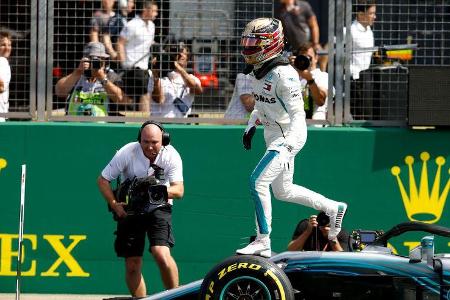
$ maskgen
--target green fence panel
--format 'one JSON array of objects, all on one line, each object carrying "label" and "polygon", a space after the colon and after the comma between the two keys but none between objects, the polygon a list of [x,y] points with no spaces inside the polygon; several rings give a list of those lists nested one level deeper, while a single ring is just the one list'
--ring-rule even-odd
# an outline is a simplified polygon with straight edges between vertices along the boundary
[{"label": "green fence panel", "polygon": [[[0,292],[13,292],[15,288],[20,194],[20,180],[21,164],[27,164],[27,169],[22,292],[37,293],[73,293],[126,294],[123,261],[115,256],[113,247],[115,224],[96,186],[96,178],[115,153],[122,145],[136,139],[139,125],[125,124],[39,123],[9,122],[0,125],[0,277]],[[450,131],[415,131],[403,128],[320,128],[310,127],[307,144],[296,158],[295,182],[329,197],[349,204],[349,210],[343,226],[349,231],[353,229],[389,229],[392,225],[411,220],[418,220],[450,227],[450,217],[448,200],[450,161]],[[255,133],[253,150],[245,151],[241,144],[242,126],[165,125],[171,134],[172,144],[179,150],[184,162],[185,194],[184,199],[175,201],[173,222],[176,242],[173,254],[178,264],[182,284],[201,278],[214,264],[231,255],[254,234],[254,211],[248,188],[249,175],[265,151],[261,128]],[[273,200],[273,251],[284,251],[298,221],[314,211],[299,205]],[[163,289],[157,268],[149,253],[145,253],[144,272],[149,294]],[[398,253],[405,254],[420,241],[420,235],[413,234],[394,239],[392,245]],[[438,241],[437,250],[449,252],[450,244],[448,240]]]}]

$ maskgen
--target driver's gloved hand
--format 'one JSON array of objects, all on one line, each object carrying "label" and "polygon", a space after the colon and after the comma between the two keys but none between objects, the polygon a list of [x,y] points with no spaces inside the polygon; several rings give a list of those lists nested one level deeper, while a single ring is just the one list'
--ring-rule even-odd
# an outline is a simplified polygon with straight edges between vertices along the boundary
[{"label": "driver's gloved hand", "polygon": [[292,156],[292,146],[291,146],[287,144],[281,144],[277,151],[279,152],[279,159],[280,163],[284,169],[284,170],[288,171],[290,168],[290,163]]},{"label": "driver's gloved hand", "polygon": [[246,126],[242,140],[244,148],[244,149],[249,150],[251,149],[251,142],[256,130],[256,126],[257,126],[259,122],[256,110],[253,110],[250,116],[247,127]]},{"label": "driver's gloved hand", "polygon": [[252,127],[247,127],[244,133],[243,138],[243,143],[244,149],[249,150],[251,149],[251,142],[253,137],[256,130],[256,126],[250,126]]}]

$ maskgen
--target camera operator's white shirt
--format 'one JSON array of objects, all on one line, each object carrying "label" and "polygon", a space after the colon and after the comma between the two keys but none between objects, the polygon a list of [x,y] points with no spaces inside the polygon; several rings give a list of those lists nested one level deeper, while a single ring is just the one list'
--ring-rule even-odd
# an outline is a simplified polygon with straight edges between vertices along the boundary
[{"label": "camera operator's white shirt", "polygon": [[[3,82],[4,86],[4,92],[0,94],[0,112],[3,113],[7,113],[9,110],[9,86],[11,78],[11,71],[10,66],[8,60],[4,57],[0,57],[0,78]],[[0,118],[0,122],[6,121],[5,120],[5,118]]]},{"label": "camera operator's white shirt", "polygon": [[[151,106],[151,115],[154,116],[169,118],[183,118],[190,114],[191,109],[188,110],[185,115],[178,110],[173,103],[176,98],[180,98],[190,109],[194,101],[195,94],[191,93],[191,89],[186,85],[181,75],[177,72],[171,71],[167,77],[160,79],[162,92],[164,93],[165,98],[165,102],[161,104],[152,101]],[[195,75],[189,74],[196,82],[199,85],[201,85],[200,81]]]},{"label": "camera operator's white shirt", "polygon": [[[365,27],[356,20],[351,24],[352,46],[354,51],[363,48],[369,48],[374,47],[374,36],[370,26]],[[365,52],[353,53],[351,62],[350,67],[351,74],[353,79],[359,79],[359,73],[364,70],[369,69],[371,61],[372,55],[372,51],[367,51]]]},{"label": "camera operator's white shirt", "polygon": [[[109,181],[116,180],[119,176],[122,182],[127,179],[131,179],[135,177],[141,178],[153,175],[155,170],[150,165],[150,160],[145,156],[139,143],[137,142],[132,142],[127,144],[117,151],[113,158],[101,173],[102,177]],[[169,145],[168,146],[162,147],[154,163],[156,165],[165,170],[164,171],[165,179],[162,183],[169,187],[171,182],[183,182],[182,165],[182,161],[180,156],[176,149],[173,146]],[[169,203],[173,205],[173,200],[169,198]]]},{"label": "camera operator's white shirt", "polygon": [[274,68],[259,80],[253,77],[253,95],[255,99],[255,109],[260,120],[264,126],[265,131],[264,133],[267,147],[271,147],[285,142],[296,149],[300,149],[306,141],[307,136],[304,105],[301,92],[301,86],[298,73],[291,65],[282,65]]},{"label": "camera operator's white shirt", "polygon": [[149,59],[150,55],[150,46],[154,43],[155,29],[155,24],[151,21],[145,22],[141,17],[137,16],[127,23],[127,25],[121,30],[120,36],[126,39],[125,50],[125,60],[121,65],[126,69],[139,68],[143,70],[148,70]]}]

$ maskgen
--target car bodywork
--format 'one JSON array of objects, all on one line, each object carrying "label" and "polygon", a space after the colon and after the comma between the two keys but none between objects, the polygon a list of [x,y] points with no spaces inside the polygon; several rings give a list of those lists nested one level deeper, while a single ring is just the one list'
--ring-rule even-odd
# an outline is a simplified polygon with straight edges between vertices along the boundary
[{"label": "car bodywork", "polygon": [[[408,231],[423,231],[442,236],[450,236],[450,229],[438,226],[412,222],[406,222],[398,225],[381,236],[372,243],[359,252],[320,252],[316,251],[304,252],[284,252],[274,256],[269,259],[282,269],[289,279],[295,294],[295,299],[440,299],[450,300],[450,254],[436,254],[425,251],[422,246],[413,249],[408,257],[393,254],[390,248],[386,247],[388,241],[391,237],[396,236]],[[202,279],[181,287],[150,296],[145,300],[162,299],[199,299]]]}]

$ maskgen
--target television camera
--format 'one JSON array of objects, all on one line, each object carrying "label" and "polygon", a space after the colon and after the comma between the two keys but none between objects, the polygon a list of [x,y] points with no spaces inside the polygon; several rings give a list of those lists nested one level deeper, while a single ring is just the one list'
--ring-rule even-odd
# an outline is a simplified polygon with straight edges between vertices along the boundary
[{"label": "television camera", "polygon": [[[121,202],[127,204],[123,207],[129,216],[149,214],[158,208],[163,206],[168,205],[168,194],[167,187],[164,183],[164,170],[156,165],[151,165],[155,171],[154,175],[140,178],[127,179],[118,186],[114,193],[118,202]],[[118,218],[114,213],[114,219]]]}]

